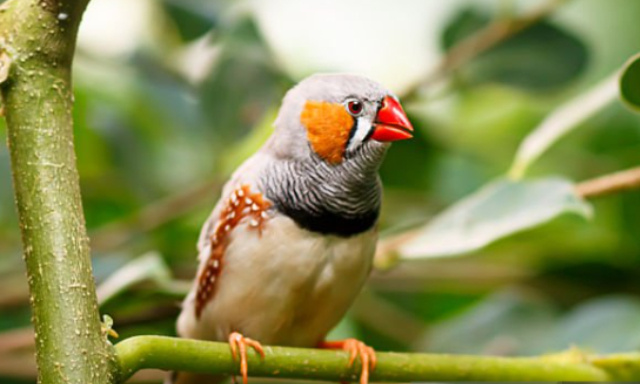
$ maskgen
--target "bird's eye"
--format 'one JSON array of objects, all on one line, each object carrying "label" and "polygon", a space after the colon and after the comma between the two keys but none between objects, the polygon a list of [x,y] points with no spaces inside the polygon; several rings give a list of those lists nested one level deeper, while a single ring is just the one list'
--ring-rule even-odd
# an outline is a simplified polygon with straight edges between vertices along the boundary
[{"label": "bird's eye", "polygon": [[349,113],[354,116],[358,116],[361,115],[364,109],[364,106],[362,102],[358,100],[352,99],[351,99],[347,101],[346,105]]}]

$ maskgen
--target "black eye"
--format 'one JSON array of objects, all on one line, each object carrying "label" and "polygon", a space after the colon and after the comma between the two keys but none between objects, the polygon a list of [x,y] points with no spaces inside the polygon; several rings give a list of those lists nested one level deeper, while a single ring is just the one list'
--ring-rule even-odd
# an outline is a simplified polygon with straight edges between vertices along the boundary
[{"label": "black eye", "polygon": [[362,102],[358,100],[353,100],[353,99],[347,101],[347,108],[349,113],[355,116],[358,116],[363,112],[364,106]]}]

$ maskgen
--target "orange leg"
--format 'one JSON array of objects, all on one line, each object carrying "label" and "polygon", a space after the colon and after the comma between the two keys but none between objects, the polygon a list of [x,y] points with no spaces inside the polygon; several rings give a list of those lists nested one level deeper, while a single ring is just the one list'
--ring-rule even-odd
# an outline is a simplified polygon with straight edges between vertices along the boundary
[{"label": "orange leg", "polygon": [[362,342],[356,339],[352,338],[338,341],[324,341],[319,344],[319,348],[330,349],[342,349],[350,353],[349,367],[353,366],[356,357],[359,357],[361,362],[362,368],[360,378],[360,384],[368,384],[369,376],[370,372],[374,370],[376,365],[377,361],[374,349],[368,346]]},{"label": "orange leg", "polygon": [[[265,356],[264,351],[261,344],[254,340],[245,337],[241,334],[237,332],[230,333],[228,340],[234,361],[238,358],[238,353],[239,351],[240,366],[240,370],[243,380],[243,384],[248,384],[248,372],[247,351],[247,347],[252,347],[263,359]],[[235,381],[235,375],[234,377],[234,383]]]}]

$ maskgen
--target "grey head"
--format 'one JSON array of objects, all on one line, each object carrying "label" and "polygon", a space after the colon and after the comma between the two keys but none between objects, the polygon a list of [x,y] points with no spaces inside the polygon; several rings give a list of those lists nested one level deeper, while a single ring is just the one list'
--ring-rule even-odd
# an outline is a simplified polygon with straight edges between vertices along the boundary
[{"label": "grey head", "polygon": [[397,99],[392,93],[376,82],[362,76],[347,74],[319,74],[306,78],[286,94],[275,123],[275,131],[263,149],[271,154],[274,161],[261,179],[262,189],[277,209],[293,218],[301,227],[317,232],[348,236],[370,229],[377,221],[381,197],[381,188],[377,172],[390,142],[411,137],[411,126]]},{"label": "grey head", "polygon": [[388,147],[388,142],[370,139],[376,126],[376,117],[386,98],[398,101],[391,92],[378,83],[363,76],[351,74],[315,74],[303,80],[289,91],[284,98],[275,125],[275,130],[270,146],[280,156],[301,159],[316,157],[334,165],[352,157],[362,147],[377,148],[379,153],[384,153],[383,149]]}]

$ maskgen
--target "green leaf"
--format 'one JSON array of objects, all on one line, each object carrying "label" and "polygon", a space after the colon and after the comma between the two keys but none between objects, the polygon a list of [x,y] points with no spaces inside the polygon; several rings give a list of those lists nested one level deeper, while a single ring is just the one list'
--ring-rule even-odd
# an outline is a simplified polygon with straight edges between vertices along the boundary
[{"label": "green leaf", "polygon": [[200,1],[170,0],[164,0],[162,3],[168,15],[174,23],[184,41],[191,41],[198,38],[208,32],[217,25],[219,15]]},{"label": "green leaf", "polygon": [[420,349],[443,353],[516,355],[539,355],[562,351],[574,347],[595,353],[613,353],[639,350],[640,346],[640,301],[635,297],[623,295],[614,295],[595,298],[578,305],[565,313],[561,313],[547,298],[535,296],[527,292],[516,290],[508,290],[492,294],[468,310],[435,325],[419,342]]},{"label": "green leaf", "polygon": [[619,79],[620,95],[625,104],[635,111],[640,111],[640,54],[636,54],[628,60],[624,66]]},{"label": "green leaf", "polygon": [[582,123],[615,100],[618,94],[617,75],[613,74],[586,92],[565,103],[550,114],[523,140],[519,147],[509,173],[512,178],[518,179],[522,177],[530,165],[536,160],[552,145],[562,137],[576,128]]},{"label": "green leaf", "polygon": [[426,225],[414,239],[400,248],[399,253],[401,257],[409,259],[434,257],[457,256],[478,250],[497,240],[521,231],[541,225],[565,213],[574,213],[587,218],[592,214],[591,206],[575,194],[572,182],[556,178],[547,178],[530,181],[515,181],[500,179],[490,184],[446,210]]},{"label": "green leaf", "polygon": [[540,344],[535,352],[542,353],[555,350],[562,350],[572,345],[598,353],[610,353],[636,350],[640,349],[640,301],[635,297],[619,295],[614,295],[590,300],[576,307],[566,315],[552,328],[548,329],[546,342]]},{"label": "green leaf", "polygon": [[[464,77],[472,83],[485,82],[497,82],[534,91],[544,91],[558,88],[573,80],[582,73],[588,63],[589,55],[587,48],[579,38],[556,24],[544,20],[528,28],[481,54],[461,71]],[[445,49],[449,49],[463,39],[471,35],[490,23],[490,17],[474,9],[465,9],[458,14],[445,29],[442,38],[442,44]]]},{"label": "green leaf", "polygon": [[440,353],[486,354],[493,355],[519,355],[526,351],[529,345],[546,336],[557,319],[557,311],[550,303],[538,297],[515,290],[508,290],[493,294],[468,310],[450,319],[444,321],[432,327],[428,333],[419,342],[419,349]]},{"label": "green leaf", "polygon": [[441,44],[443,49],[448,50],[464,39],[472,35],[489,24],[490,18],[475,9],[467,8],[459,11],[444,29],[442,33]]}]

